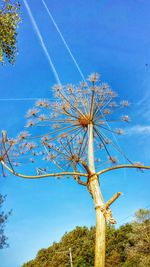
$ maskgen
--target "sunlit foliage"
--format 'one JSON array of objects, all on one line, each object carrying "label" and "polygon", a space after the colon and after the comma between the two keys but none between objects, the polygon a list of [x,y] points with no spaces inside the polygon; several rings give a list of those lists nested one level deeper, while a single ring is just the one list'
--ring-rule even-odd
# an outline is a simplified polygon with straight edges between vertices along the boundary
[{"label": "sunlit foliage", "polygon": [[129,235],[129,242],[130,240],[128,247],[126,248],[127,258],[128,258],[127,262],[125,266],[133,266],[146,267],[150,266],[150,210],[140,209],[135,214],[135,220],[132,224],[132,230],[130,234]]},{"label": "sunlit foliage", "polygon": [[20,7],[19,1],[2,0],[3,3],[2,6],[0,10],[0,62],[4,63],[7,57],[9,63],[14,63],[15,61],[17,50],[17,39],[16,41],[17,33],[17,28],[20,21],[19,11]]},{"label": "sunlit foliage", "polygon": [[[114,226],[107,225],[106,238],[107,242],[106,251],[106,267],[149,267],[149,258],[150,248],[149,244],[150,234],[150,219],[143,217],[143,221],[139,221],[139,217],[136,216],[135,221],[129,224],[124,225],[117,229],[114,228]],[[95,232],[95,228],[93,227],[89,229],[86,227],[76,227],[76,229],[70,232],[65,234],[62,238],[59,243],[53,243],[53,245],[46,249],[41,249],[37,254],[35,259],[24,264],[22,267],[44,267],[48,266],[59,267],[70,267],[69,252],[70,247],[72,251],[73,261],[73,267],[94,267],[94,248]],[[141,210],[144,211],[150,214],[150,210]]]},{"label": "sunlit foliage", "polygon": [[7,238],[4,231],[5,230],[5,226],[9,216],[11,215],[11,211],[10,211],[7,213],[6,213],[2,210],[2,206],[6,198],[6,197],[0,194],[0,249],[2,249],[8,247]]}]

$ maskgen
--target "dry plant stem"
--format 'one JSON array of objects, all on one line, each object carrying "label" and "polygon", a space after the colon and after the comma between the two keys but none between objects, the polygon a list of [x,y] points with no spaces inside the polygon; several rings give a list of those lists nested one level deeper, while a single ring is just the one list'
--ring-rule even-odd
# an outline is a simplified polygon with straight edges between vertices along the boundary
[{"label": "dry plant stem", "polygon": [[141,169],[145,170],[143,169],[149,169],[150,171],[150,166],[135,165],[125,164],[121,165],[118,165],[107,168],[102,170],[98,172],[97,173],[98,176],[109,171],[115,170],[117,169],[128,168]]},{"label": "dry plant stem", "polygon": [[100,189],[99,180],[98,182],[98,177],[95,173],[94,158],[94,154],[93,135],[93,126],[91,122],[88,126],[88,154],[89,168],[91,173],[91,177],[89,177],[89,189],[92,195],[95,207],[96,213],[96,231],[95,250],[95,261],[94,266],[97,267],[104,267],[105,265],[105,237],[106,219],[103,211],[104,205],[104,203],[102,195]]},{"label": "dry plant stem", "polygon": [[92,195],[94,202],[96,213],[96,230],[95,249],[95,261],[94,266],[97,267],[104,267],[105,265],[105,237],[106,223],[106,219],[104,213],[104,203],[103,198],[101,193],[97,175],[95,175],[90,178],[89,185],[90,191]]},{"label": "dry plant stem", "polygon": [[111,199],[107,201],[107,203],[105,205],[105,209],[108,209],[113,202],[122,194],[121,192],[117,192],[117,193],[113,195]]},{"label": "dry plant stem", "polygon": [[84,173],[76,172],[69,172],[53,173],[48,173],[41,175],[26,175],[18,173],[17,172],[12,170],[2,159],[1,161],[0,161],[3,166],[10,172],[16,176],[27,179],[37,179],[41,178],[56,177],[69,175],[70,176],[76,175],[81,176],[87,177],[88,175]]}]

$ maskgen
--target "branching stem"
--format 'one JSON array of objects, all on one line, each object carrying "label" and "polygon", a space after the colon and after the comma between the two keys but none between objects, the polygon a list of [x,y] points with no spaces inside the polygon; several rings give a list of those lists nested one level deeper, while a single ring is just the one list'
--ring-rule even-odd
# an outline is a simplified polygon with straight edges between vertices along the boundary
[{"label": "branching stem", "polygon": [[86,177],[89,175],[85,173],[75,172],[69,172],[53,173],[48,173],[41,175],[36,175],[28,176],[30,175],[25,175],[18,173],[15,171],[14,171],[7,165],[6,164],[2,159],[1,161],[2,165],[9,171],[16,176],[23,178],[30,179],[35,179],[44,178],[51,177],[66,176],[72,176],[77,175]]}]

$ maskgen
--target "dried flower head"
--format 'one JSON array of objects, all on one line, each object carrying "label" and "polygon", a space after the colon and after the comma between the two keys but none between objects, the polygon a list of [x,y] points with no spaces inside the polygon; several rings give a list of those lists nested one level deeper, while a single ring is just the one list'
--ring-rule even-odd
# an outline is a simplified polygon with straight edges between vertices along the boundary
[{"label": "dried flower head", "polygon": [[26,124],[27,129],[29,127],[35,126],[36,125],[36,121],[34,120],[28,120]]},{"label": "dried flower head", "polygon": [[92,82],[92,83],[96,83],[99,79],[100,75],[97,73],[91,73],[93,74],[89,75],[88,80]]},{"label": "dried flower head", "polygon": [[20,132],[20,133],[17,138],[19,142],[20,141],[23,140],[30,136],[29,132],[25,131],[24,131]]},{"label": "dried flower head", "polygon": [[50,102],[48,100],[44,99],[41,99],[37,101],[35,105],[38,107],[45,108],[49,108],[50,106]]},{"label": "dried flower head", "polygon": [[119,135],[125,134],[124,133],[123,129],[118,128],[118,130],[117,128],[115,132]]},{"label": "dried flower head", "polygon": [[[103,164],[108,161],[114,163],[118,161],[115,157],[112,156],[114,150],[116,151],[129,162],[132,162],[123,154],[115,140],[114,135],[119,135],[123,134],[123,130],[120,128],[115,129],[113,125],[117,122],[130,122],[130,119],[128,115],[123,115],[120,119],[120,109],[123,109],[129,105],[128,101],[124,100],[122,102],[118,103],[114,100],[117,96],[116,92],[113,91],[107,83],[102,83],[99,78],[99,74],[93,72],[88,79],[90,83],[83,82],[76,86],[69,84],[65,86],[58,85],[54,85],[53,90],[57,98],[56,102],[52,103],[45,99],[37,101],[34,108],[29,110],[26,117],[35,117],[36,119],[27,121],[27,127],[40,127],[40,136],[31,137],[28,132],[21,132],[17,138],[16,151],[19,150],[19,154],[18,158],[26,154],[28,155],[30,159],[38,155],[39,157],[43,158],[49,162],[55,163],[59,168],[64,169],[73,168],[73,170],[81,168],[81,162],[85,160],[87,162],[88,133],[89,125],[93,124],[93,133],[97,158],[99,157],[98,153],[102,153],[101,158],[104,158],[104,163],[102,161],[99,163]],[[33,137],[37,144],[31,142]],[[119,109],[119,115],[116,114]]]},{"label": "dried flower head", "polygon": [[129,102],[127,100],[123,100],[123,102],[122,100],[120,104],[124,107],[128,107],[129,106]]},{"label": "dried flower head", "polygon": [[118,159],[116,157],[112,157],[112,156],[108,158],[110,162],[114,164],[118,163]]},{"label": "dried flower head", "polygon": [[48,119],[46,115],[45,114],[41,114],[38,116],[38,120],[41,121],[46,121]]},{"label": "dried flower head", "polygon": [[122,120],[126,122],[130,122],[130,119],[128,115],[124,115],[123,117],[122,115]]},{"label": "dried flower head", "polygon": [[34,117],[36,117],[40,110],[36,108],[31,108],[33,109],[29,109],[26,115],[27,118]]}]

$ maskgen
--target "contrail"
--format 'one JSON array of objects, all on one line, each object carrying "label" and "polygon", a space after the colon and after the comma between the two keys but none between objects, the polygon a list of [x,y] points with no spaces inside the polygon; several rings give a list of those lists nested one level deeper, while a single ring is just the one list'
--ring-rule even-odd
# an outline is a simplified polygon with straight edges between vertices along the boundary
[{"label": "contrail", "polygon": [[86,82],[86,80],[78,64],[71,51],[62,34],[52,15],[46,4],[44,0],[42,0],[42,2],[50,18],[54,25],[62,40],[72,59],[78,70],[84,82]]},{"label": "contrail", "polygon": [[[45,99],[45,97],[39,97],[37,98],[0,98],[0,101],[33,101],[41,99]],[[47,100],[55,100],[55,98],[51,98],[53,97],[49,98],[46,97]]]},{"label": "contrail", "polygon": [[28,101],[29,100],[30,101],[39,100],[39,98],[1,98],[0,101]]},{"label": "contrail", "polygon": [[[62,34],[51,13],[44,0],[42,0],[42,2],[50,18],[54,25],[62,40],[72,59],[78,70],[83,80],[86,82],[85,78],[78,64],[71,51]],[[118,141],[115,135],[112,132],[112,135],[118,147],[121,149]],[[109,122],[106,122],[110,130],[112,130],[109,124],[107,123]],[[124,176],[126,176],[126,173],[124,168]]]},{"label": "contrail", "polygon": [[[54,74],[56,79],[59,84],[61,84],[60,81],[59,77],[53,64],[50,56],[45,45],[42,37],[38,27],[33,16],[29,6],[28,5],[26,1],[27,0],[23,0],[24,3],[26,7],[31,20],[34,27],[38,36],[42,47],[48,59]],[[64,44],[72,59],[80,74],[84,82],[86,82],[86,80],[79,66],[70,49],[61,32],[52,15],[44,0],[42,0],[42,2],[50,18],[54,25]],[[116,142],[119,148],[121,148],[120,147],[119,143],[115,135],[113,133],[112,135]],[[111,130],[111,128],[107,121],[107,124],[110,130]],[[124,176],[126,176],[126,174],[124,171]]]},{"label": "contrail", "polygon": [[39,39],[41,45],[46,57],[47,57],[48,60],[54,75],[56,80],[58,84],[61,84],[58,74],[53,63],[49,53],[47,49],[42,36],[35,20],[33,16],[30,8],[26,0],[23,0],[24,3],[27,10],[29,16],[31,20],[33,26]]}]

